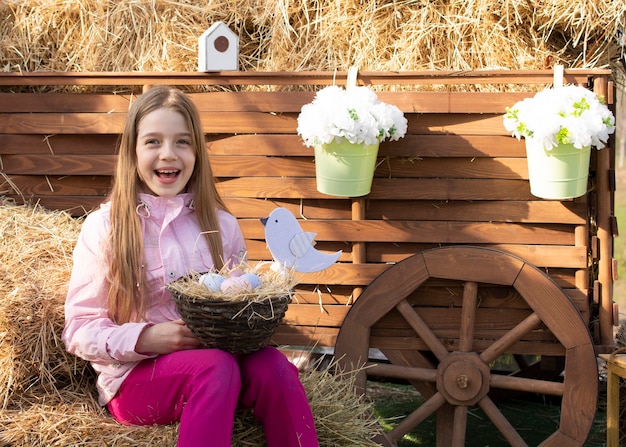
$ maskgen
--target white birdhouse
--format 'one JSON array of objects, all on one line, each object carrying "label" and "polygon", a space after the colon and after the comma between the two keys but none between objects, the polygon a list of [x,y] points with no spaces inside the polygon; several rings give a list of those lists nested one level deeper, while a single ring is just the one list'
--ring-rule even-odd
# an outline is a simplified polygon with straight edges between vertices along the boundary
[{"label": "white birdhouse", "polygon": [[238,70],[238,51],[239,39],[237,35],[233,32],[222,22],[216,22],[198,38],[198,72]]}]

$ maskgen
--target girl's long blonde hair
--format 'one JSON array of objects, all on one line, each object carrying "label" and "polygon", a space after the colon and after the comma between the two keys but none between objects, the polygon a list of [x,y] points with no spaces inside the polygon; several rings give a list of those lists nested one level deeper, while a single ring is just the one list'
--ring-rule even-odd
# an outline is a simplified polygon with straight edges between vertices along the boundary
[{"label": "girl's long blonde hair", "polygon": [[142,94],[132,105],[127,116],[125,127],[120,142],[116,173],[110,197],[111,205],[111,226],[109,238],[110,245],[106,250],[109,268],[108,275],[109,286],[107,300],[109,317],[119,324],[131,321],[141,320],[145,312],[146,277],[144,266],[144,249],[142,229],[137,209],[141,183],[138,172],[136,151],[138,126],[143,117],[158,109],[163,108],[178,112],[183,116],[192,135],[196,159],[193,173],[189,181],[188,187],[195,195],[194,208],[200,227],[206,238],[216,269],[221,269],[223,265],[223,251],[217,214],[219,209],[226,210],[226,206],[217,192],[206,149],[206,144],[198,111],[189,98],[179,90],[165,86],[157,86]]}]

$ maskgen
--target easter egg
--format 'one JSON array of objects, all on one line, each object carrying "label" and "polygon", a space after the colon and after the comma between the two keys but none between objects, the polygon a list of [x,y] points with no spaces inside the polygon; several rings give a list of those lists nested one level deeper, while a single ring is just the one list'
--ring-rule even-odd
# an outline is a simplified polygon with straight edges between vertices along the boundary
[{"label": "easter egg", "polygon": [[239,277],[247,281],[249,285],[251,290],[253,290],[261,286],[261,281],[259,276],[253,273],[246,273]]},{"label": "easter egg", "polygon": [[223,293],[233,293],[250,291],[250,284],[246,280],[241,277],[229,277],[224,280],[221,284],[220,289]]},{"label": "easter egg", "polygon": [[199,279],[199,283],[205,286],[208,290],[213,291],[220,291],[222,283],[226,280],[224,277],[216,273],[208,273],[201,275]]},{"label": "easter egg", "polygon": [[239,269],[235,269],[231,271],[230,271],[228,275],[228,277],[239,277],[243,275],[244,273],[245,272]]}]

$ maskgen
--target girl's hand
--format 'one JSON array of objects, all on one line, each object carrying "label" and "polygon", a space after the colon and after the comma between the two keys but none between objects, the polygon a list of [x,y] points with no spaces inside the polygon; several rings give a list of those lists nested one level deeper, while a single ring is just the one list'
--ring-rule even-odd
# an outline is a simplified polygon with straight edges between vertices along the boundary
[{"label": "girl's hand", "polygon": [[141,332],[135,347],[136,352],[142,354],[165,354],[177,351],[189,349],[196,349],[202,346],[201,344],[191,331],[181,319],[173,321],[160,323],[149,326]]}]

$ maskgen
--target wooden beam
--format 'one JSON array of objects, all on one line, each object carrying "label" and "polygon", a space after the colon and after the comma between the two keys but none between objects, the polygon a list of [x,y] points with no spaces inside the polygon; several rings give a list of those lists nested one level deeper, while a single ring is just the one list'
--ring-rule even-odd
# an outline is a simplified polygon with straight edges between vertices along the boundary
[{"label": "wooden beam", "polygon": [[[189,72],[20,72],[0,73],[0,85],[20,86],[35,85],[122,85],[137,86],[167,84],[172,85],[228,85],[325,85],[334,84],[345,85],[347,78],[347,71],[328,72],[317,71],[281,72],[224,71],[211,73]],[[360,72],[357,81],[358,85],[396,84],[461,84],[466,83],[477,84],[551,84],[553,80],[553,70],[488,70],[480,71],[435,70],[429,71],[383,72]],[[590,76],[611,76],[611,69],[565,69],[564,74],[564,82],[577,84],[586,83]]]}]

